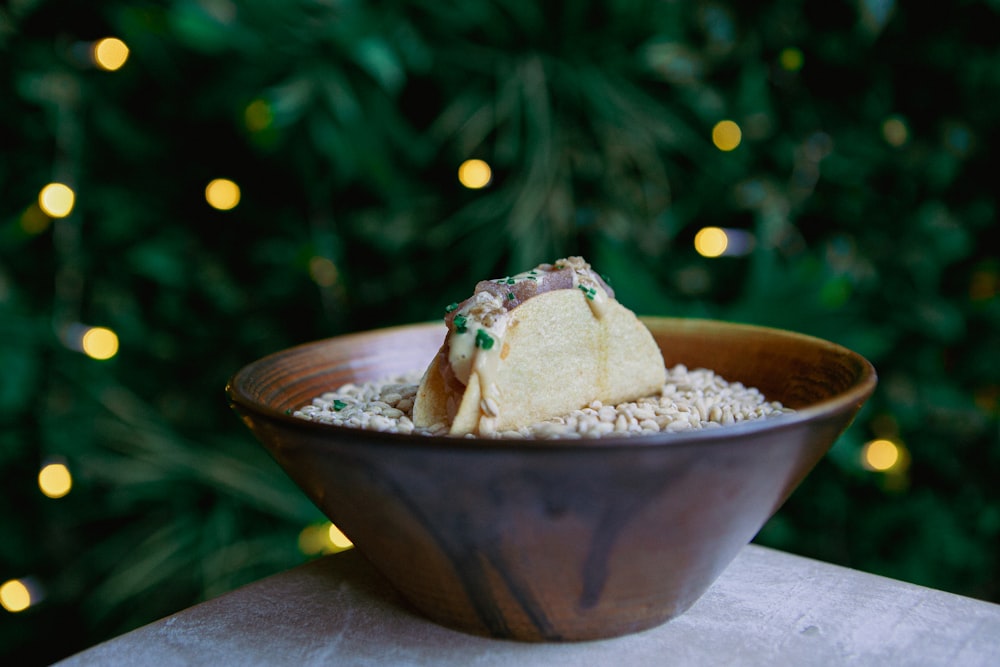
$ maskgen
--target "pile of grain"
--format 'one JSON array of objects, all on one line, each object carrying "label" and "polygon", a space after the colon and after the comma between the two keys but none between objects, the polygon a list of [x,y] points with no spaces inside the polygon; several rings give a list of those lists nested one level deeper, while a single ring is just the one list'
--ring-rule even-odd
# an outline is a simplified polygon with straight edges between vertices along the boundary
[{"label": "pile of grain", "polygon": [[[737,382],[728,382],[711,370],[703,369],[690,370],[681,364],[667,370],[667,379],[659,395],[617,405],[604,405],[599,401],[562,417],[542,422],[514,431],[499,432],[497,438],[592,438],[608,435],[627,436],[664,432],[680,432],[717,427],[749,420],[768,418],[792,411],[777,402],[767,400],[760,391]],[[422,435],[443,435],[448,431],[445,423],[417,429],[412,421],[413,402],[420,379],[419,372],[378,382],[346,385],[316,398],[310,404],[294,412],[294,416],[313,421],[372,430]]]}]

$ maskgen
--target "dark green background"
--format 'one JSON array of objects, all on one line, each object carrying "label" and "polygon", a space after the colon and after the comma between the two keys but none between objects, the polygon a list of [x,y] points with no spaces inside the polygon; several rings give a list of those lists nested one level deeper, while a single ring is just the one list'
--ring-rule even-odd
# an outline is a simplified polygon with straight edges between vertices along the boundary
[{"label": "dark green background", "polygon": [[[0,612],[0,651],[25,663],[44,663],[304,560],[296,536],[320,515],[265,455],[224,402],[224,382],[242,364],[286,346],[349,331],[435,318],[483,277],[505,275],[567,254],[582,254],[614,281],[620,300],[639,313],[719,318],[794,329],[841,343],[871,358],[880,373],[880,387],[847,433],[757,539],[761,544],[969,596],[1000,602],[1000,432],[1000,299],[995,229],[1000,98],[1000,3],[805,2],[563,2],[395,0],[67,2],[20,0],[0,6],[0,480],[3,486],[0,579],[31,578],[47,597],[20,615]],[[693,252],[692,236],[706,224],[747,230],[757,241],[749,255],[706,259]],[[122,341],[116,358],[97,362],[65,346],[62,333],[73,322],[111,327]],[[859,462],[862,445],[874,437],[890,437],[905,447],[909,466],[889,474],[867,472]],[[78,202],[70,218],[49,222],[32,209],[40,188],[54,179],[74,186]],[[107,73],[87,65],[86,44],[107,34],[122,37],[132,50],[124,69]],[[68,497],[51,501],[37,490],[37,469],[52,457],[67,461],[76,483]],[[233,178],[242,188],[242,203],[227,213],[206,206],[203,189],[215,177]],[[470,156],[487,160],[496,170],[490,188],[466,191],[456,180],[457,165]],[[730,153],[712,147],[710,129],[723,118],[743,128],[743,143]],[[316,256],[334,262],[337,281],[320,287],[309,272]],[[801,68],[783,66],[782,54],[801,54]],[[886,123],[905,132],[893,143]]]}]

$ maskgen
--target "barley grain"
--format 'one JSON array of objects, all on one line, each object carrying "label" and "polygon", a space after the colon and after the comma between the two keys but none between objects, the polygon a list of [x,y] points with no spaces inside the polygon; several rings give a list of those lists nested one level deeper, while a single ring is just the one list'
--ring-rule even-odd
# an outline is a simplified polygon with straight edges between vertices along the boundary
[{"label": "barley grain", "polygon": [[[627,436],[660,432],[673,433],[720,427],[754,419],[768,419],[792,411],[778,402],[769,400],[757,389],[738,382],[730,382],[708,369],[688,369],[681,364],[667,370],[667,379],[659,394],[618,405],[605,405],[598,400],[565,416],[516,430],[496,432],[493,426],[484,437],[551,439],[599,438],[606,435]],[[351,383],[318,396],[292,414],[297,418],[348,427],[419,435],[446,435],[448,430],[447,424],[439,423],[426,428],[417,428],[412,421],[413,404],[422,373],[415,372],[378,382]],[[485,398],[480,405],[489,425],[494,425],[502,407],[492,398]]]}]

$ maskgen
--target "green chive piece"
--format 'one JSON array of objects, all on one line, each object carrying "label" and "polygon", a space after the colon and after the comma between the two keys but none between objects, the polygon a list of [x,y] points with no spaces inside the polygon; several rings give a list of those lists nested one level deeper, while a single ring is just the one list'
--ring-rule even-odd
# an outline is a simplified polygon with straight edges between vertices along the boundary
[{"label": "green chive piece", "polygon": [[335,411],[339,411],[346,407],[347,407],[347,403],[339,399],[335,399],[333,402],[333,407]]},{"label": "green chive piece", "polygon": [[510,277],[506,279],[506,284],[510,285],[514,285],[516,282],[514,278],[510,278]]},{"label": "green chive piece", "polygon": [[510,300],[515,300],[515,294],[512,292],[508,292],[507,295],[507,299]]},{"label": "green chive piece", "polygon": [[286,409],[285,412],[286,415],[290,415],[292,414],[292,410],[290,409]]},{"label": "green chive piece", "polygon": [[475,345],[485,350],[490,350],[493,346],[495,341],[484,329],[478,329],[476,335]]},{"label": "green chive piece", "polygon": [[456,315],[453,321],[456,328],[456,333],[465,333],[467,330],[467,317],[463,315]]},{"label": "green chive piece", "polygon": [[450,313],[458,308],[458,304],[457,302],[453,302],[449,304],[448,304],[445,309],[446,314]]}]

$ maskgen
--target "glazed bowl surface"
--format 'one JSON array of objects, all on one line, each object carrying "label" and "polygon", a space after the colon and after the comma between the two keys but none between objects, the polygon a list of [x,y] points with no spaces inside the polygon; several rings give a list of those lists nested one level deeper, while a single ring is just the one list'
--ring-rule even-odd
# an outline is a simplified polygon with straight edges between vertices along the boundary
[{"label": "glazed bowl surface", "polygon": [[289,348],[248,364],[232,377],[225,391],[233,409],[286,473],[418,612],[442,625],[475,634],[529,641],[572,641],[617,636],[653,627],[683,612],[701,596],[835,442],[876,387],[876,371],[864,357],[831,342],[783,330],[720,321],[642,317],[660,346],[667,367],[709,368],[727,380],[754,387],[795,412],[701,431],[581,440],[494,440],[380,433],[302,420],[290,412],[346,383],[372,381],[425,368],[444,340],[444,324],[417,324],[341,336]]}]

